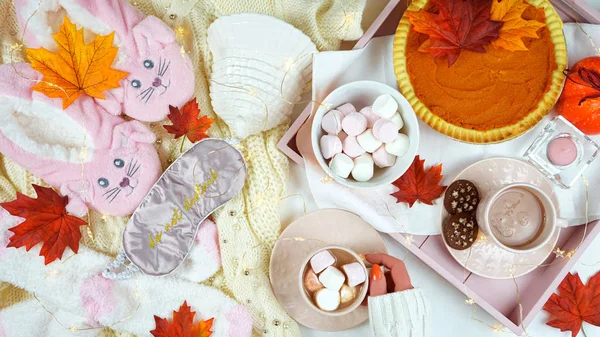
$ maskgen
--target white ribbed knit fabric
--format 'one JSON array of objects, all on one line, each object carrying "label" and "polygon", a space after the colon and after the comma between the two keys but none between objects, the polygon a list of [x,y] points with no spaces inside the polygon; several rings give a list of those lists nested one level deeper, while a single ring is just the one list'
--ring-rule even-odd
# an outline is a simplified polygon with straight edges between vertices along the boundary
[{"label": "white ribbed knit fabric", "polygon": [[[285,183],[288,178],[288,160],[275,146],[287,128],[286,124],[250,137],[241,143],[248,166],[247,182],[242,192],[214,216],[220,234],[224,283],[218,275],[212,285],[230,294],[239,302],[246,305],[254,320],[254,336],[268,336],[277,337],[300,336],[299,328],[278,303],[273,295],[268,276],[268,268],[272,246],[280,233],[279,202],[285,190]],[[360,26],[365,0],[129,0],[146,15],[155,15],[173,27],[189,27],[193,34],[184,37],[191,52],[196,78],[196,97],[202,114],[216,119],[210,103],[209,92],[209,79],[211,58],[206,39],[206,30],[217,17],[244,12],[255,12],[275,16],[288,22],[308,35],[320,50],[336,50],[342,40],[356,40],[363,34]],[[90,212],[89,224],[94,237],[83,235],[84,244],[94,249],[110,254],[116,254],[121,248],[120,234],[128,218],[109,217],[104,221],[97,212]],[[31,183],[41,183],[22,169],[0,156],[0,202],[14,199],[17,190],[32,196]],[[10,45],[16,42],[20,33],[16,22],[12,0],[0,1],[0,8],[3,13],[8,13],[0,23],[0,39],[3,63],[10,63]],[[166,133],[162,122],[150,124],[151,128],[162,142],[157,147],[164,167],[180,154],[180,141],[173,141],[171,136]],[[12,304],[28,297],[26,293],[0,284],[0,307]],[[217,119],[209,131],[210,137],[227,138],[232,136],[226,124]],[[17,52],[13,61],[22,61],[24,55]],[[114,336],[114,332],[106,329],[103,336]]]},{"label": "white ribbed knit fabric", "polygon": [[369,312],[372,337],[426,337],[430,336],[430,326],[431,322],[430,304],[421,289],[412,289],[404,291],[392,293],[385,295],[373,297],[369,297]]}]

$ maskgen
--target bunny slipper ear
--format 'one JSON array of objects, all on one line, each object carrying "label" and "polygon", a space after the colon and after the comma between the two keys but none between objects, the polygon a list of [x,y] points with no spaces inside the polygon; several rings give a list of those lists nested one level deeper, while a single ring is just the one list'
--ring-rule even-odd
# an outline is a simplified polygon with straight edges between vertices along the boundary
[{"label": "bunny slipper ear", "polygon": [[[42,258],[38,256],[41,245],[36,245],[30,250],[9,248],[0,257],[0,280],[11,283],[30,292],[35,291],[36,295],[44,305],[54,311],[60,308],[58,318],[68,326],[86,327],[101,325],[110,325],[122,321],[114,329],[142,336],[155,328],[154,315],[172,320],[172,310],[178,310],[185,300],[196,314],[196,318],[206,320],[214,317],[213,337],[243,337],[250,336],[252,323],[251,317],[243,307],[216,289],[171,277],[158,278],[139,274],[132,280],[116,281],[102,279],[99,273],[109,261],[108,257],[81,246],[78,254],[66,260],[54,262],[45,266]],[[37,310],[25,302],[0,311],[0,322],[4,323],[7,337],[22,337],[49,335],[54,336],[72,336],[63,327],[59,327],[47,313],[41,315],[43,308],[36,302]],[[5,213],[0,220],[0,237],[22,220]],[[52,331],[52,334],[23,334],[18,331],[6,330],[7,322],[16,326],[29,323],[36,326],[23,330],[28,332],[35,331]],[[76,336],[86,336],[81,329]],[[32,310],[26,316],[23,310]]]},{"label": "bunny slipper ear", "polygon": [[100,1],[84,0],[15,0],[15,4],[18,22],[22,32],[24,32],[24,40],[30,48],[43,47],[50,50],[56,50],[56,44],[52,36],[53,28],[63,23],[63,15],[57,15],[62,7],[72,22],[96,34],[107,35],[114,31],[117,35],[115,41],[117,45],[123,43],[132,28],[144,18],[143,14],[124,0],[104,0]]},{"label": "bunny slipper ear", "polygon": [[117,125],[113,131],[111,146],[111,150],[118,150],[124,148],[126,148],[133,152],[137,150],[137,143],[153,144],[156,139],[156,135],[149,130],[145,125],[138,121],[134,120]]},{"label": "bunny slipper ear", "polygon": [[70,181],[63,183],[60,187],[60,193],[64,196],[68,196],[68,203],[66,207],[66,211],[70,213],[80,217],[84,216],[88,212],[88,208],[85,201],[93,199],[94,190],[91,187],[91,183],[87,180],[80,180]]},{"label": "bunny slipper ear", "polygon": [[148,16],[133,28],[133,38],[140,54],[147,54],[149,49],[163,48],[166,45],[175,43],[175,36],[172,29],[159,19],[153,16]]},{"label": "bunny slipper ear", "polygon": [[205,219],[199,226],[194,245],[186,258],[180,267],[175,271],[174,276],[198,283],[206,280],[217,272],[221,265],[221,258],[219,249],[218,232],[216,224],[211,219]]}]

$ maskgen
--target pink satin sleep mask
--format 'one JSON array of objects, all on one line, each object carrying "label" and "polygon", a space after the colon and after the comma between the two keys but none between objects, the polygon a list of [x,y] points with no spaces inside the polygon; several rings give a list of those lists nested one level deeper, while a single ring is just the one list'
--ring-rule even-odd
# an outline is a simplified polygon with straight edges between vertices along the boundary
[{"label": "pink satin sleep mask", "polygon": [[246,175],[246,166],[241,153],[225,141],[216,139],[206,139],[197,143],[173,163],[164,173],[143,200],[130,219],[123,233],[123,246],[126,257],[144,274],[159,276],[169,274],[179,266],[188,254],[193,244],[199,224],[213,212],[235,196],[244,186]]}]

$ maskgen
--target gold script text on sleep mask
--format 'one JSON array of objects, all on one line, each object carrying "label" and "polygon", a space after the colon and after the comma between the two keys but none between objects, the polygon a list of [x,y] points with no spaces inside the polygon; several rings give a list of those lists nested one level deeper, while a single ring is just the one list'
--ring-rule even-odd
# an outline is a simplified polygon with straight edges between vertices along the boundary
[{"label": "gold script text on sleep mask", "polygon": [[126,258],[145,274],[158,276],[169,274],[181,264],[192,247],[200,223],[213,212],[235,196],[242,188],[245,182],[246,170],[244,159],[238,150],[223,140],[213,139],[206,139],[197,143],[180,157],[166,170],[141,203],[130,219],[123,233],[123,245]]}]

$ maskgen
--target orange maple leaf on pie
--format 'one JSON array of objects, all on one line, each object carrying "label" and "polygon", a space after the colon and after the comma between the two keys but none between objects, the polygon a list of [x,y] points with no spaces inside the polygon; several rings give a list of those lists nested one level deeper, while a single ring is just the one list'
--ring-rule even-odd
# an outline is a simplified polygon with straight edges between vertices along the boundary
[{"label": "orange maple leaf on pie", "polygon": [[413,162],[407,171],[398,179],[391,184],[399,188],[399,190],[391,195],[397,198],[397,202],[407,202],[411,208],[417,200],[428,205],[433,205],[433,200],[439,198],[445,190],[446,186],[440,186],[439,184],[443,178],[442,174],[442,164],[432,167],[425,171],[424,166],[424,160],[421,160],[419,156],[416,156]]},{"label": "orange maple leaf on pie", "polygon": [[176,107],[169,106],[170,113],[168,115],[169,120],[172,122],[172,125],[166,125],[162,126],[170,133],[173,134],[176,139],[185,135],[192,143],[209,137],[206,132],[215,120],[205,116],[199,116],[200,112],[196,99],[193,99],[186,103],[181,110]]},{"label": "orange maple leaf on pie", "polygon": [[39,186],[34,184],[33,187],[37,195],[37,199],[32,198],[18,192],[16,200],[0,204],[0,206],[14,216],[25,218],[23,222],[9,230],[15,234],[10,237],[8,247],[25,247],[27,251],[39,243],[44,242],[39,255],[44,256],[46,265],[57,259],[61,259],[66,247],[70,247],[73,252],[77,254],[81,235],[79,227],[87,224],[83,219],[67,214],[66,207],[68,200],[68,196],[60,197],[53,189]]},{"label": "orange maple leaf on pie", "polygon": [[430,0],[431,8],[417,11],[407,11],[406,14],[415,31],[430,36],[427,40],[421,44],[418,51],[430,53],[435,57],[448,56],[448,66],[452,66],[456,61],[463,50],[467,50],[478,53],[486,53],[485,47],[498,37],[498,32],[503,23],[494,21],[490,17],[491,0]]},{"label": "orange maple leaf on pie", "polygon": [[537,31],[545,25],[545,24],[536,20],[526,20],[521,17],[523,13],[530,5],[521,0],[493,0],[490,17],[495,21],[502,21],[503,24],[500,30],[498,39],[492,42],[492,46],[512,51],[523,50],[528,50],[522,40],[523,37],[534,38],[539,38]]},{"label": "orange maple leaf on pie", "polygon": [[214,318],[207,320],[200,320],[198,323],[194,324],[194,318],[195,314],[185,300],[179,309],[179,311],[173,311],[173,321],[169,322],[167,319],[154,316],[155,322],[155,329],[149,332],[155,337],[210,337],[212,333],[211,329],[213,324]]},{"label": "orange maple leaf on pie", "polygon": [[32,89],[41,92],[51,98],[62,98],[63,110],[71,104],[83,93],[95,98],[104,99],[103,91],[119,87],[119,81],[129,73],[110,68],[117,53],[118,48],[112,46],[114,36],[114,32],[106,36],[96,36],[92,42],[88,44],[84,43],[83,29],[78,29],[65,17],[64,22],[53,36],[58,48],[56,54],[44,48],[35,49],[27,48],[26,53],[32,67],[38,71],[44,76],[42,81],[37,83]]}]

